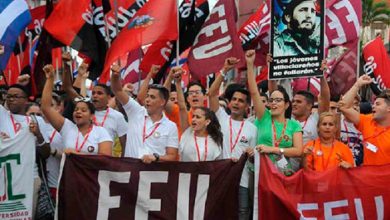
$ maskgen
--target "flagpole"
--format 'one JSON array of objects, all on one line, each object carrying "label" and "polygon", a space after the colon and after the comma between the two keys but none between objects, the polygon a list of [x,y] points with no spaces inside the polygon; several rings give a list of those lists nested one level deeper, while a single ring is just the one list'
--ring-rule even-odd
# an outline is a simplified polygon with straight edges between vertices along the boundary
[{"label": "flagpole", "polygon": [[[118,14],[118,5],[117,0],[114,0],[114,5],[115,21],[116,37],[119,35],[119,29]],[[120,59],[118,56],[118,65],[121,66]]]},{"label": "flagpole", "polygon": [[179,15],[180,17],[179,10],[179,0],[176,0],[177,6],[176,8],[177,12],[177,31],[178,35],[176,43],[176,66],[179,66],[180,50],[179,46],[180,44],[180,38],[179,21]]},{"label": "flagpole", "polygon": [[24,56],[23,51],[22,44],[20,36],[18,36],[18,39],[19,49],[21,60],[21,64],[24,60]]}]

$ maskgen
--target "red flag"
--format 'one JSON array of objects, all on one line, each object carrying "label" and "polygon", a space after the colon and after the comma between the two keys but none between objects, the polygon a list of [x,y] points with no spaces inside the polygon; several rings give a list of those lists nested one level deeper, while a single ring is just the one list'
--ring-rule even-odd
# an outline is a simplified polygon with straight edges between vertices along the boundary
[{"label": "red flag", "polygon": [[[141,47],[141,45],[149,44],[157,40],[172,40],[176,39],[178,34],[177,27],[177,9],[176,0],[154,0],[148,2],[137,12],[135,16],[120,33],[114,41],[111,47],[108,51],[103,72],[99,80],[100,83],[108,82],[110,66],[116,61],[116,59],[127,52],[135,49]],[[164,4],[164,8],[160,6]]]},{"label": "red flag", "polygon": [[309,91],[316,97],[319,95],[320,91],[320,79],[313,77],[310,78],[298,78],[293,80],[292,85],[293,90],[294,94],[298,91],[304,90],[308,90],[309,87]]},{"label": "red flag", "polygon": [[[190,0],[186,0],[182,2],[179,8],[179,53],[182,53],[192,45],[203,24],[207,18],[209,14],[209,4],[207,0],[200,0],[194,1]],[[161,67],[160,71],[155,78],[156,82],[160,80],[165,72],[168,72],[167,68],[168,68],[171,62],[176,56],[176,50],[177,42],[173,41],[169,41],[161,42],[159,41],[152,44],[145,55],[140,67],[143,72],[148,72],[153,64],[160,65]]]},{"label": "red flag", "polygon": [[357,57],[358,59],[357,52],[358,40],[356,40],[354,46],[348,49],[336,60],[334,65],[330,69],[330,74],[329,76],[330,80],[329,85],[332,96],[336,96],[344,94],[351,88],[356,81],[357,75]]},{"label": "red flag", "polygon": [[390,219],[390,191],[387,184],[390,183],[390,165],[374,166],[364,166],[359,168],[345,169],[337,167],[323,172],[307,171],[301,170],[292,176],[287,177],[280,173],[272,163],[267,156],[261,156],[260,161],[260,171],[258,181],[258,199],[256,200],[259,214],[257,219],[265,220],[272,219]]},{"label": "red flag", "polygon": [[362,10],[362,4],[360,0],[336,0],[329,2],[327,1],[326,9],[326,14],[325,47],[330,48],[339,45],[343,45],[351,43],[350,46],[354,47],[353,42],[359,38],[360,28],[361,24]]},{"label": "red flag", "polygon": [[122,84],[130,83],[134,83],[139,81],[145,78],[148,72],[144,72],[139,78],[140,71],[139,68],[143,53],[141,48],[139,48],[128,53],[128,55],[126,65],[124,68],[124,72],[122,74]]},{"label": "red flag", "polygon": [[151,67],[153,64],[162,66],[167,62],[168,62],[172,52],[173,46],[172,42],[170,41],[156,41],[149,47],[142,61],[140,66],[140,70],[145,73],[149,72]]},{"label": "red flag", "polygon": [[235,5],[234,0],[222,0],[218,1],[205,22],[196,38],[189,55],[188,60],[189,67],[193,77],[199,79],[211,73],[219,71],[222,67],[226,58],[231,57],[235,57],[240,59],[243,64],[244,62],[244,56],[240,40],[238,39],[235,21],[237,11]]},{"label": "red flag", "polygon": [[243,24],[238,32],[239,37],[241,41],[244,50],[255,49],[256,51],[256,56],[255,65],[261,66],[266,64],[266,56],[269,50],[269,44],[270,34],[269,35],[270,28],[270,19],[271,19],[269,7],[267,3],[263,3],[255,13]]},{"label": "red flag", "polygon": [[365,62],[364,69],[365,73],[373,78],[373,83],[370,85],[375,94],[379,94],[382,91],[390,87],[390,75],[388,74],[390,69],[390,60],[383,42],[379,35],[377,38],[371,41],[364,46],[363,51],[363,55]]}]

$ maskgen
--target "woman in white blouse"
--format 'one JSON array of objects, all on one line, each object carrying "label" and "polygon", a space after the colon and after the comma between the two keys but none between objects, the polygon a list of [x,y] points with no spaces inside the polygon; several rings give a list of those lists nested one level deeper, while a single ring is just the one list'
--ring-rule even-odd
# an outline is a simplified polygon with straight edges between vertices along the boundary
[{"label": "woman in white blouse", "polygon": [[222,142],[223,140],[219,122],[214,112],[207,108],[201,107],[196,108],[192,113],[191,125],[190,125],[184,97],[181,85],[181,75],[184,71],[180,68],[176,67],[172,69],[177,91],[177,96],[180,113],[180,118],[181,130],[184,131],[181,137],[179,146],[180,158],[181,161],[212,161],[218,159],[222,159]]},{"label": "woman in white blouse", "polygon": [[75,108],[73,114],[74,123],[64,117],[51,106],[52,100],[52,90],[54,82],[54,69],[52,65],[47,65],[43,68],[47,79],[42,94],[41,107],[43,113],[54,129],[60,133],[64,142],[65,148],[64,153],[82,153],[87,154],[112,155],[112,145],[113,141],[107,131],[102,127],[94,126],[92,122],[95,110],[93,105],[88,98],[80,97],[75,99]]}]

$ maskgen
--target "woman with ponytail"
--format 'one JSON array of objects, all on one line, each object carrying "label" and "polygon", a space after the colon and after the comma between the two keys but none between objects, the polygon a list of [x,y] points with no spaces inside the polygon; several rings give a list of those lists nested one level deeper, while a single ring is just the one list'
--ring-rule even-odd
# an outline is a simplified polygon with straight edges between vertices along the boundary
[{"label": "woman with ponytail", "polygon": [[181,75],[183,71],[179,66],[171,69],[174,78],[177,91],[177,96],[180,113],[180,120],[181,130],[185,132],[182,134],[179,146],[180,158],[181,161],[212,161],[218,159],[222,159],[222,144],[223,138],[220,125],[214,112],[207,108],[201,107],[196,108],[193,112],[191,126],[189,123],[185,100],[181,85]]}]

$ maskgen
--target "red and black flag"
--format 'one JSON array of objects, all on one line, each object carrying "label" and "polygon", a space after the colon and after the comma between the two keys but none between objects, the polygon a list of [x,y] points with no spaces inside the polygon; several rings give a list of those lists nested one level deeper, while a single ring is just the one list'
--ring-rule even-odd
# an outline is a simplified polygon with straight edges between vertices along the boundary
[{"label": "red and black flag", "polygon": [[270,29],[270,17],[271,19],[269,6],[267,3],[263,3],[255,13],[243,24],[238,32],[239,37],[241,41],[244,50],[255,49],[256,51],[256,57],[255,64],[259,66],[266,65],[266,56],[269,50],[269,43],[270,37],[269,33]]},{"label": "red and black flag", "polygon": [[[199,32],[203,24],[207,18],[210,10],[208,0],[184,0],[179,8],[179,54],[183,53],[187,49],[192,46],[196,36]],[[144,72],[148,72],[153,64],[160,65],[162,67],[155,80],[159,82],[170,65],[172,61],[176,58],[176,53],[177,41],[157,41],[149,48],[141,64],[140,69]]]},{"label": "red and black flag", "polygon": [[[110,66],[121,56],[144,45],[152,43],[158,40],[175,40],[178,34],[177,27],[177,6],[176,0],[154,0],[146,3],[134,16],[113,42],[107,54],[103,72],[99,80],[102,83],[107,82],[110,76]],[[164,4],[164,8],[160,6]]]},{"label": "red and black flag", "polygon": [[114,39],[118,33],[133,17],[136,12],[143,6],[145,1],[138,1],[134,0],[126,1],[118,1],[117,9],[112,7],[114,0],[111,0],[110,2],[98,0],[85,1],[73,0],[67,0],[65,1],[60,1],[52,14],[45,23],[44,27],[53,37],[64,44],[72,47],[72,48],[89,57],[93,61],[90,65],[90,73],[89,77],[94,80],[101,75],[107,50],[107,44],[106,35],[109,36],[110,41]]}]

